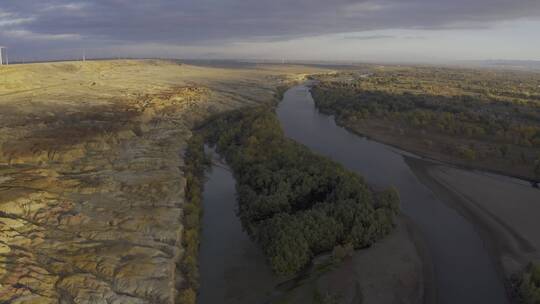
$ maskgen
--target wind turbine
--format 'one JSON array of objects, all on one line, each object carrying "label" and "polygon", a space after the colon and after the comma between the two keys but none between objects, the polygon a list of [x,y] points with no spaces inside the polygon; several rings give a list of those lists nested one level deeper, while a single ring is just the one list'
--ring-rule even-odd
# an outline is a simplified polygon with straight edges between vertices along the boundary
[{"label": "wind turbine", "polygon": [[7,50],[7,48],[5,47],[0,46],[0,65],[4,65],[5,62],[5,65],[9,65],[8,55]]}]

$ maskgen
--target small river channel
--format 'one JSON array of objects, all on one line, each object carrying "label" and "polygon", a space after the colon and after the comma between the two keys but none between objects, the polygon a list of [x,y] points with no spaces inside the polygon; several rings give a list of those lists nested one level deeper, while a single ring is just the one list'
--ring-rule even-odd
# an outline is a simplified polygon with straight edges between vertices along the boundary
[{"label": "small river channel", "polygon": [[199,258],[201,283],[199,292],[198,303],[203,304],[230,303],[262,303],[271,296],[277,282],[265,260],[262,250],[253,242],[249,238],[247,233],[243,231],[240,220],[236,213],[237,209],[235,181],[230,169],[213,153],[214,157],[212,170],[208,172],[203,194],[204,213],[202,223],[201,245]]}]

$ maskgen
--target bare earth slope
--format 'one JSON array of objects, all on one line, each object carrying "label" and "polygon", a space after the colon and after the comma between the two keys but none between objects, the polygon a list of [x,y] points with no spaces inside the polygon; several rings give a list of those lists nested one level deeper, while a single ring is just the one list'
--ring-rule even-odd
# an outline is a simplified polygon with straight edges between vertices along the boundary
[{"label": "bare earth slope", "polygon": [[184,199],[183,159],[182,152],[194,126],[213,113],[272,99],[277,86],[287,79],[302,77],[302,73],[317,72],[311,68],[287,66],[264,66],[245,69],[222,69],[181,65],[173,62],[147,60],[143,61],[109,61],[78,63],[51,63],[11,66],[0,69],[0,303],[173,303],[182,279],[176,276],[176,264],[181,256],[182,206]]}]

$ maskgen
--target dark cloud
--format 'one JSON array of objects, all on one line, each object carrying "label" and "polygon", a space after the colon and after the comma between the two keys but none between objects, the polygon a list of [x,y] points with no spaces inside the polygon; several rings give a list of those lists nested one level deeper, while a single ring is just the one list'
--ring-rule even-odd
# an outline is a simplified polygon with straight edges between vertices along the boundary
[{"label": "dark cloud", "polygon": [[246,41],[254,39],[285,39],[312,35],[396,28],[422,29],[482,27],[497,22],[527,17],[536,18],[540,16],[540,1],[536,0],[346,0],[154,0],[107,0],[82,1],[50,0],[0,0],[0,43],[21,46],[46,46],[50,48],[94,44],[159,43],[181,45],[192,45],[201,43],[225,41]]}]

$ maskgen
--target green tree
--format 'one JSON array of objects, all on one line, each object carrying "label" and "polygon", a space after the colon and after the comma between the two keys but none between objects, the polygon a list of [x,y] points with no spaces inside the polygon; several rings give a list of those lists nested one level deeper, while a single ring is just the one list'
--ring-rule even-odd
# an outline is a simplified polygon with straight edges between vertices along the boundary
[{"label": "green tree", "polygon": [[540,304],[540,266],[536,264],[530,264],[522,276],[519,286],[519,291],[521,299],[524,304]]},{"label": "green tree", "polygon": [[394,187],[377,193],[376,192],[375,203],[375,208],[380,209],[378,208],[383,208],[388,210],[394,214],[398,214],[400,207],[399,205],[400,201],[399,194],[398,190]]},{"label": "green tree", "polygon": [[304,237],[301,227],[294,217],[289,215],[277,215],[264,224],[261,230],[261,236],[263,248],[267,255],[271,265],[275,273],[285,276],[293,274],[299,271],[310,261],[312,254],[307,241]]},{"label": "green tree", "polygon": [[332,252],[333,258],[339,261],[340,261],[350,256],[354,253],[354,246],[351,244],[346,244],[344,245],[336,245],[333,250]]},{"label": "green tree", "polygon": [[476,151],[471,147],[461,147],[459,150],[459,155],[463,158],[471,161],[476,159]]}]

